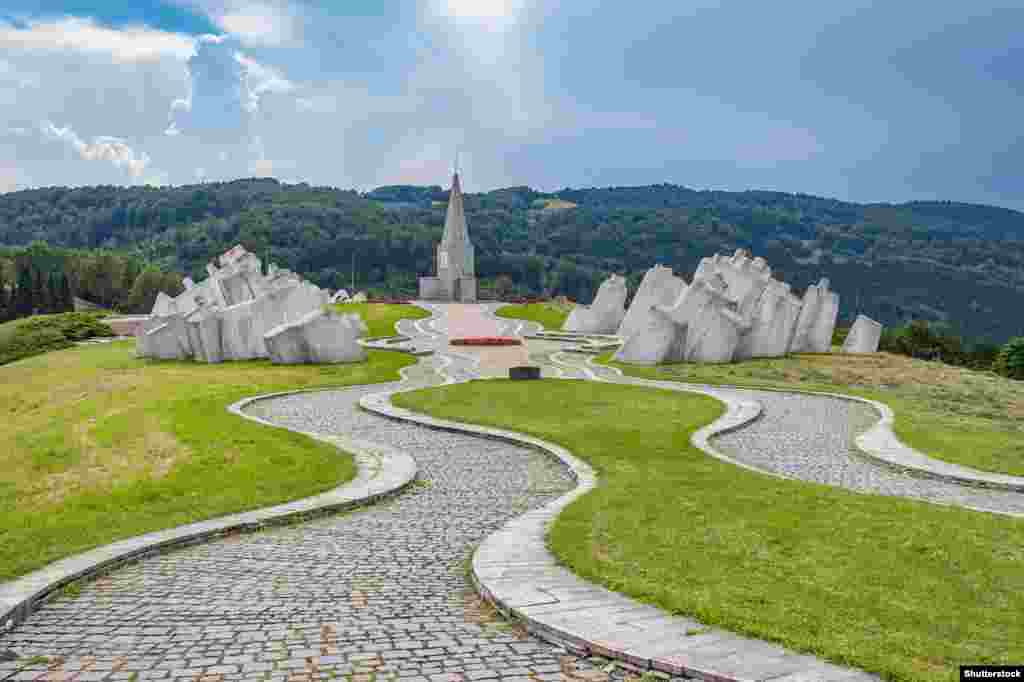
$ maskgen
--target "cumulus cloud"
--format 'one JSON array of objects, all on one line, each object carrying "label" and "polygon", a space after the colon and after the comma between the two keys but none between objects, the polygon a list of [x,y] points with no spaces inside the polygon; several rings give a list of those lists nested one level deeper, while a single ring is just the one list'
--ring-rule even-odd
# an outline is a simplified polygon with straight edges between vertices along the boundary
[{"label": "cumulus cloud", "polygon": [[278,70],[263,64],[239,51],[234,41],[220,37],[207,37],[197,42],[197,53],[188,60],[189,85],[186,96],[172,101],[166,134],[174,137],[183,133],[211,143],[239,143],[249,136],[252,115],[259,111],[261,100],[268,95],[290,93],[297,87]]},{"label": "cumulus cloud", "polygon": [[135,152],[123,139],[107,136],[96,136],[91,143],[83,141],[71,127],[59,128],[50,121],[45,121],[40,124],[40,131],[46,139],[63,142],[74,149],[83,160],[94,161],[106,161],[118,168],[126,170],[135,180],[144,174],[151,160],[148,154]]},{"label": "cumulus cloud", "polygon": [[69,51],[106,57],[122,63],[153,61],[169,57],[185,61],[195,52],[193,37],[141,26],[114,29],[99,25],[92,18],[66,17],[61,19],[32,21],[23,26],[16,26],[10,23],[0,22],[0,50],[5,50],[40,54]]}]

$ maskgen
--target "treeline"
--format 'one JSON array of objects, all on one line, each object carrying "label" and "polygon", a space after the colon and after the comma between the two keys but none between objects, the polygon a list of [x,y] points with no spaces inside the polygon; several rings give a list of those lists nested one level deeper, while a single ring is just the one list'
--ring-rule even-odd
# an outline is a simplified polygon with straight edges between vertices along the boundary
[{"label": "treeline", "polygon": [[[791,284],[797,293],[824,276],[841,295],[840,318],[849,321],[862,312],[892,328],[919,319],[955,326],[956,335],[998,343],[1024,334],[1024,319],[1016,314],[1024,298],[1024,214],[1006,209],[945,202],[861,205],[799,194],[699,191],[673,185],[571,189],[546,194],[521,186],[465,196],[481,292],[511,289],[511,296],[566,296],[585,303],[591,300],[600,282],[612,272],[623,274],[634,291],[647,269],[658,262],[689,278],[702,257],[743,248],[766,258],[778,278]],[[434,250],[443,230],[446,191],[439,187],[388,186],[366,193],[300,184],[287,186],[269,178],[176,187],[59,187],[0,194],[0,243],[24,245],[39,239],[61,247],[131,252],[167,271],[180,271],[199,280],[207,263],[238,242],[268,262],[302,273],[320,287],[364,290],[377,297],[409,297],[417,294],[417,277],[433,271]]]},{"label": "treeline", "polygon": [[40,314],[70,312],[74,310],[74,298],[81,298],[102,307],[125,313],[149,313],[159,290],[174,294],[182,291],[181,276],[163,271],[134,256],[105,250],[80,250],[51,247],[42,242],[36,242],[27,247],[0,247],[0,322]]},{"label": "treeline", "polygon": [[[1014,337],[1002,346],[984,341],[966,341],[946,325],[930,323],[924,320],[915,320],[905,325],[883,329],[879,345],[879,350],[981,371],[992,371],[1012,379],[1024,380],[1024,337]],[[841,344],[850,328],[837,328],[833,343]]]}]

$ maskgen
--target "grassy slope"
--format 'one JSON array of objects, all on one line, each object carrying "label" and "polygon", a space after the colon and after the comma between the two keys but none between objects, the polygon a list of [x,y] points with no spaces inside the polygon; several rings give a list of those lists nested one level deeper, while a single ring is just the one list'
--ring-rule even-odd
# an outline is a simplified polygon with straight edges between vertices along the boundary
[{"label": "grassy slope", "polygon": [[657,367],[642,367],[610,362],[631,376],[663,380],[691,381],[701,383],[804,389],[845,393],[885,402],[896,414],[895,432],[905,443],[933,457],[982,470],[1024,476],[1024,382],[1011,381],[991,374],[885,353],[868,355],[816,354],[797,355],[785,358],[756,360],[730,365],[701,365],[684,363]]},{"label": "grassy slope", "polygon": [[501,307],[495,314],[499,317],[510,319],[521,319],[540,323],[545,329],[557,331],[561,329],[571,309],[560,306],[552,301],[543,303],[521,304],[512,304]]},{"label": "grassy slope", "polygon": [[[399,378],[398,369],[416,361],[403,354],[371,351],[368,363],[326,366],[275,366],[266,361],[205,365],[188,362],[159,362],[134,359],[134,343],[120,343],[71,349],[26,359],[0,369],[0,579],[11,578],[73,553],[136,534],[316,494],[352,478],[356,470],[350,457],[339,455],[336,449],[296,434],[251,423],[228,413],[225,406],[247,396],[291,389],[376,383]],[[370,312],[372,330],[397,314],[416,315],[420,310],[411,306],[385,306],[396,310]]]},{"label": "grassy slope", "polygon": [[366,322],[369,328],[368,337],[382,337],[396,334],[395,323],[402,319],[421,319],[430,317],[430,313],[425,310],[414,305],[362,303],[344,303],[331,306],[336,310],[343,313],[358,313]]},{"label": "grassy slope", "polygon": [[957,665],[966,662],[1010,663],[1024,660],[1024,521],[892,498],[857,494],[828,486],[782,480],[740,469],[704,455],[688,443],[692,431],[720,415],[722,408],[709,398],[636,387],[564,380],[521,382],[491,380],[396,395],[396,404],[436,416],[509,428],[559,443],[594,465],[602,478],[599,487],[568,507],[557,519],[547,539],[557,557],[579,575],[677,613],[693,614],[703,621],[884,674],[889,680],[955,680]]}]

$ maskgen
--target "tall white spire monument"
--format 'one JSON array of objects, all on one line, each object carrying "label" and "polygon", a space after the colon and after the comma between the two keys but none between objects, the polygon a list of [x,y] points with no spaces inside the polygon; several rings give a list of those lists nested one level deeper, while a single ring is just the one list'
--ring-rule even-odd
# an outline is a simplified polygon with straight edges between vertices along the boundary
[{"label": "tall white spire monument", "polygon": [[477,281],[475,277],[475,257],[474,248],[469,238],[458,171],[456,169],[453,178],[442,240],[436,249],[436,277],[420,277],[419,282],[419,298],[423,300],[466,302],[475,302],[477,298]]}]

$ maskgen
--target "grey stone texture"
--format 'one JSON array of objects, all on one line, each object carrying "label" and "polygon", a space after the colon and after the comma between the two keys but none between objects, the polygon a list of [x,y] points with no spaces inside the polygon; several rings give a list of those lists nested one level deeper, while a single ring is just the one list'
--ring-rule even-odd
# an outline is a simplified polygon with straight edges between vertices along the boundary
[{"label": "grey stone texture", "polygon": [[423,300],[434,300],[458,302],[475,302],[477,298],[477,284],[475,276],[475,250],[469,236],[459,175],[454,173],[447,208],[445,225],[442,239],[436,248],[435,276],[419,278],[419,298]]},{"label": "grey stone texture", "polygon": [[842,353],[873,353],[877,352],[883,328],[880,323],[860,313],[851,328],[842,346]]},{"label": "grey stone texture", "polygon": [[[178,360],[191,358],[208,363],[269,357],[265,335],[277,327],[297,320],[323,307],[328,301],[327,293],[290,272],[271,265],[266,276],[262,275],[262,266],[258,258],[238,245],[219,258],[220,268],[212,264],[208,266],[209,278],[198,285],[186,279],[186,291],[174,299],[161,292],[148,319],[137,338],[137,354],[141,357]],[[351,348],[337,351],[351,354]]]},{"label": "grey stone texture", "polygon": [[628,294],[625,279],[612,273],[600,286],[594,300],[590,306],[578,305],[573,309],[563,325],[563,330],[569,332],[600,334],[615,334],[625,318],[625,302]]},{"label": "grey stone texture", "polygon": [[625,340],[649,326],[652,313],[652,307],[656,305],[671,305],[676,302],[686,285],[683,279],[674,275],[671,268],[655,265],[647,271],[616,333]]},{"label": "grey stone texture", "polygon": [[274,364],[329,364],[366,361],[367,351],[357,340],[368,332],[368,328],[357,313],[343,314],[328,310],[314,310],[297,320],[280,325],[267,332],[264,338],[269,356]]},{"label": "grey stone texture", "polygon": [[792,294],[789,285],[774,279],[770,268],[763,258],[754,258],[739,248],[730,258],[717,254],[700,262],[691,284],[687,286],[664,268],[655,267],[647,273],[627,314],[628,323],[618,329],[625,342],[615,357],[619,361],[648,365],[677,361],[724,363],[759,357],[776,357],[791,352],[828,352],[838,312],[838,296],[828,290],[827,279],[809,287],[802,302]]}]

